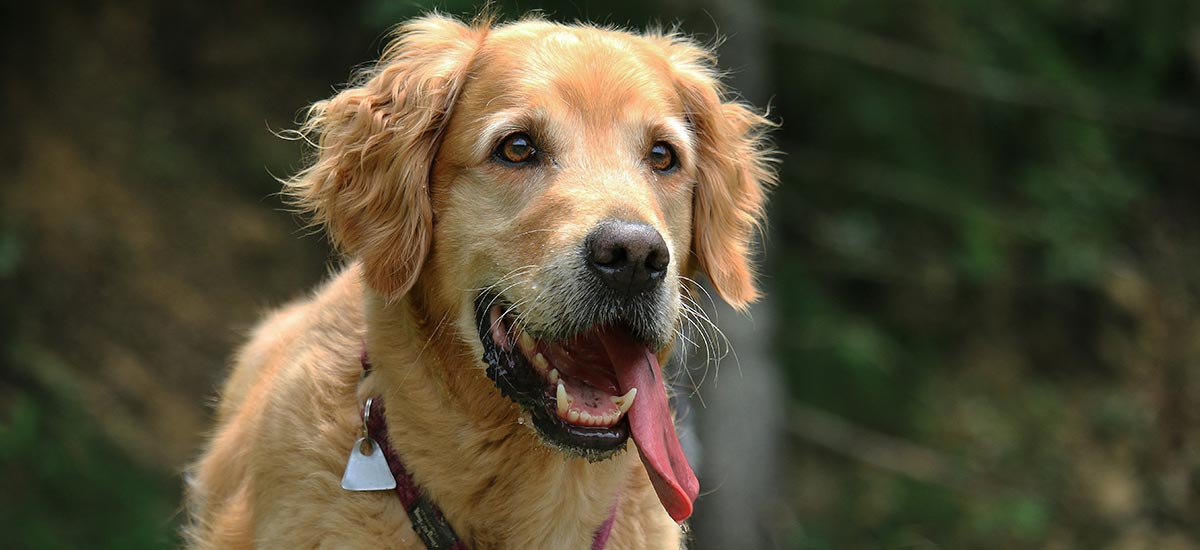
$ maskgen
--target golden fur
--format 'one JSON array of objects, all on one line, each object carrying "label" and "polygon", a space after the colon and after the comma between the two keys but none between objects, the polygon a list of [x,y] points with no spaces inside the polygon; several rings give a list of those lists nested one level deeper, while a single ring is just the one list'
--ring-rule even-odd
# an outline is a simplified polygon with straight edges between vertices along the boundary
[{"label": "golden fur", "polygon": [[[403,26],[376,66],[335,96],[312,106],[304,134],[318,137],[313,163],[286,184],[287,191],[354,261],[310,297],[277,311],[256,329],[223,389],[214,436],[190,473],[188,542],[192,548],[423,548],[393,492],[350,493],[339,488],[346,455],[359,432],[359,409],[366,396],[381,395],[387,404],[388,436],[414,476],[471,548],[586,548],[619,493],[620,501],[608,549],[680,547],[682,531],[664,511],[634,450],[594,464],[547,447],[521,419],[523,413],[484,376],[472,300],[484,287],[497,287],[527,307],[528,322],[550,322],[554,308],[568,307],[572,296],[551,290],[563,275],[562,259],[599,220],[615,215],[647,222],[662,234],[671,252],[669,302],[662,319],[673,330],[679,325],[680,294],[694,291],[686,277],[703,270],[723,298],[740,309],[757,296],[748,255],[772,173],[759,135],[768,122],[749,108],[725,98],[709,51],[678,35],[650,33],[644,35],[531,20],[499,26],[428,15]],[[554,158],[553,166],[517,170],[489,160],[496,139],[515,129],[528,130]],[[673,173],[653,173],[642,162],[649,143],[665,138],[676,144],[681,166]],[[376,369],[362,384],[358,356],[365,341]]]}]

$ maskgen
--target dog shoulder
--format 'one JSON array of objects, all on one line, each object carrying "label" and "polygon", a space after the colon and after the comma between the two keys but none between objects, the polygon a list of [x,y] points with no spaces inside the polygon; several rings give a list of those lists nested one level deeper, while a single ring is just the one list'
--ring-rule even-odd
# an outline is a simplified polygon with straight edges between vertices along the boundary
[{"label": "dog shoulder", "polygon": [[[354,414],[338,415],[340,408],[353,407],[364,328],[363,297],[360,268],[353,263],[319,287],[313,294],[270,313],[252,332],[246,344],[235,355],[233,368],[222,389],[216,428],[204,452],[189,472],[189,509],[192,525],[187,529],[194,548],[206,547],[203,542],[226,541],[218,546],[240,546],[232,541],[252,539],[255,521],[250,512],[263,487],[253,487],[251,480],[278,466],[271,456],[284,451],[295,461],[303,456],[299,450],[307,448],[330,448],[339,453],[350,445],[316,445],[325,434],[311,431],[309,427],[341,421],[345,415],[351,425]],[[328,462],[327,457],[311,457],[316,462]],[[354,434],[352,424],[345,433]],[[322,413],[332,418],[317,419]]]},{"label": "dog shoulder", "polygon": [[[265,379],[274,375],[276,370],[291,365],[306,365],[326,359],[334,359],[345,363],[345,348],[358,346],[364,331],[361,269],[358,264],[352,264],[337,273],[308,296],[292,302],[271,312],[251,331],[249,339],[234,356],[234,365],[221,390],[218,423],[224,423],[240,408],[248,392]],[[357,351],[349,357],[357,357]]]}]

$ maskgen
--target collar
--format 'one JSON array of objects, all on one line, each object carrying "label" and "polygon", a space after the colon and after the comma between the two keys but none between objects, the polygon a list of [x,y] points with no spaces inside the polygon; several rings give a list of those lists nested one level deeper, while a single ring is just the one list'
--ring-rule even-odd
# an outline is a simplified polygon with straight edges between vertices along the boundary
[{"label": "collar", "polygon": [[[458,536],[437,505],[415,482],[398,454],[391,445],[387,428],[385,410],[382,398],[377,396],[370,399],[366,427],[381,449],[396,483],[395,491],[408,515],[415,531],[429,550],[467,550],[467,546]],[[614,503],[606,520],[595,530],[591,550],[603,550],[611,533],[619,498]],[[364,378],[371,373],[372,368],[364,345],[360,359]]]}]

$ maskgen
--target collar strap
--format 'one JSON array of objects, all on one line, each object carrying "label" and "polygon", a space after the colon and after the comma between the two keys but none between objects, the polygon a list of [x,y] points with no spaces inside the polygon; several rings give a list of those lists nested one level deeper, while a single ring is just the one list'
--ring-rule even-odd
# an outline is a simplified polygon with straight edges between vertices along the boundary
[{"label": "collar strap", "polygon": [[[415,531],[429,550],[467,550],[467,546],[457,535],[437,505],[421,490],[405,467],[400,457],[391,445],[387,428],[384,404],[381,397],[374,397],[370,402],[371,408],[367,423],[368,431],[380,446],[390,470],[396,481],[395,491],[407,513]],[[614,503],[607,518],[597,529],[593,536],[592,550],[603,550],[611,533],[619,499]],[[364,345],[360,359],[364,377],[371,373],[372,368]]]}]

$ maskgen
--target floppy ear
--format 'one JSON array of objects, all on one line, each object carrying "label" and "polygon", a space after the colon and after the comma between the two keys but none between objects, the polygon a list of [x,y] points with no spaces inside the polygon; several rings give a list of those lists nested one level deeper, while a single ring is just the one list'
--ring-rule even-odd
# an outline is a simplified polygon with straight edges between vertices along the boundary
[{"label": "floppy ear", "polygon": [[285,182],[285,191],[298,208],[311,214],[312,224],[325,226],[332,242],[345,253],[361,260],[367,284],[390,300],[400,297],[413,286],[429,250],[433,220],[428,184],[442,129],[464,80],[470,59],[486,31],[486,21],[473,29],[449,17],[428,16],[401,26],[376,65],[356,78],[351,87],[310,107],[301,134],[317,137],[313,164]]},{"label": "floppy ear", "polygon": [[743,103],[725,100],[726,91],[716,75],[715,58],[711,52],[681,37],[669,36],[668,52],[678,90],[690,124],[698,139],[698,180],[693,199],[693,234],[692,251],[700,266],[723,299],[736,309],[743,310],[760,296],[754,281],[755,270],[751,259],[754,232],[761,232],[767,187],[775,183],[772,152],[764,138],[764,132],[775,124]]}]

